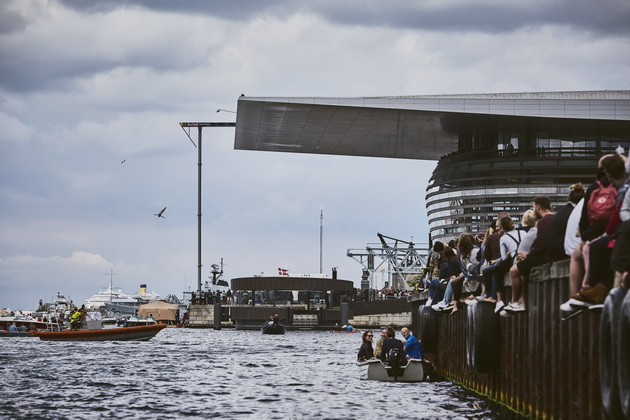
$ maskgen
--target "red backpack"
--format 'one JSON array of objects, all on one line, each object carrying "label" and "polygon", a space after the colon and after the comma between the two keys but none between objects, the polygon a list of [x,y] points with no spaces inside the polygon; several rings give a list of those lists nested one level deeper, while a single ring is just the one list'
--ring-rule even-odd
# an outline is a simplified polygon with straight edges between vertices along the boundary
[{"label": "red backpack", "polygon": [[617,191],[614,185],[611,183],[607,186],[603,186],[600,181],[596,181],[600,187],[592,192],[588,202],[588,216],[590,224],[607,224],[614,213],[616,208],[616,199]]}]

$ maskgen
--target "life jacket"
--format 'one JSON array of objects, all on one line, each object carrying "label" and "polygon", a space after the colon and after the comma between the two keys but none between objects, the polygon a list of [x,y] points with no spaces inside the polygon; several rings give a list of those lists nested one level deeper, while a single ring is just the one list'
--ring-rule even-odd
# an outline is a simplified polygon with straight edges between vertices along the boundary
[{"label": "life jacket", "polygon": [[616,209],[616,202],[617,190],[612,182],[608,186],[604,186],[600,181],[597,181],[599,188],[595,189],[591,194],[588,203],[588,219],[591,224],[597,224],[605,226],[613,215]]}]

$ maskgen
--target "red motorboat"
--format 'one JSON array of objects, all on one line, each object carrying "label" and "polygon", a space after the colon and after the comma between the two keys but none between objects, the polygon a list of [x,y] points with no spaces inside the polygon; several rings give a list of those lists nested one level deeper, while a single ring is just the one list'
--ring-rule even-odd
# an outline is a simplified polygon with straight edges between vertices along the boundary
[{"label": "red motorboat", "polygon": [[37,332],[36,334],[43,341],[146,341],[152,338],[163,329],[168,326],[164,324],[149,325],[130,327],[110,328],[86,330],[77,330],[73,331],[69,330],[52,332]]}]

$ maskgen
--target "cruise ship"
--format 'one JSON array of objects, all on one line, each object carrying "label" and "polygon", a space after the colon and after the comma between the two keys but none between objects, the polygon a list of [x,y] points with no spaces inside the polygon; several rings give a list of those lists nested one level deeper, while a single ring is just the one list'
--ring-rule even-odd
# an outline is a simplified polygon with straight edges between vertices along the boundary
[{"label": "cruise ship", "polygon": [[86,308],[91,309],[103,309],[107,311],[122,314],[135,314],[139,306],[146,303],[162,299],[162,297],[154,292],[148,293],[146,284],[141,284],[139,292],[132,295],[125,294],[121,288],[113,288],[111,285],[102,289],[97,293],[92,296],[85,301]]}]

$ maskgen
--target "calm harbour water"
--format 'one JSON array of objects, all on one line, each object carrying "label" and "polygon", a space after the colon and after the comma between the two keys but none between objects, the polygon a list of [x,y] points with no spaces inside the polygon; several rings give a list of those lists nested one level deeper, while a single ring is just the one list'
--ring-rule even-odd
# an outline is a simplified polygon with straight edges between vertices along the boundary
[{"label": "calm harbour water", "polygon": [[302,331],[289,331],[283,336],[262,335],[259,331],[250,331],[168,328],[147,342],[43,342],[36,338],[4,338],[0,340],[0,365],[1,379],[0,418],[21,419],[166,418],[226,418],[299,419],[322,418],[338,419],[405,418],[436,419],[499,419],[503,417],[485,402],[449,382],[431,382],[407,384],[360,381],[355,359],[361,340],[361,334]]}]

